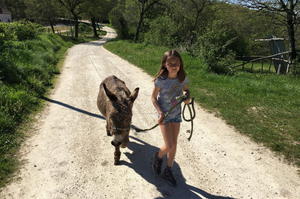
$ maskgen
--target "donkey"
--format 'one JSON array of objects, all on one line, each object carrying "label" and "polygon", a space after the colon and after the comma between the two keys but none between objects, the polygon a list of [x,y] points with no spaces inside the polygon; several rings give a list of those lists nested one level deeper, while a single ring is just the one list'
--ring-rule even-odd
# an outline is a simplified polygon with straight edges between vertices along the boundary
[{"label": "donkey", "polygon": [[115,76],[109,76],[101,82],[97,100],[97,104],[98,108],[102,114],[106,119],[106,131],[108,136],[115,136],[111,142],[111,144],[115,147],[114,158],[114,164],[117,165],[119,164],[120,156],[121,156],[120,147],[125,148],[129,141],[129,134],[132,116],[132,107],[134,102],[138,95],[139,88],[135,88],[132,94],[123,81],[119,79]]}]

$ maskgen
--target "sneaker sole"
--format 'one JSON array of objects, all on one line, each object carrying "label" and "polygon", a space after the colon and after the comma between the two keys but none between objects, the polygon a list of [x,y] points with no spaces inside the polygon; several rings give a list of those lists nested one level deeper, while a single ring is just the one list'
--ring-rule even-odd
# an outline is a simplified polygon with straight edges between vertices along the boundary
[{"label": "sneaker sole", "polygon": [[161,176],[162,180],[163,178],[167,183],[168,184],[173,187],[176,187],[177,186],[177,182],[176,184],[171,183],[168,179],[163,176]]}]

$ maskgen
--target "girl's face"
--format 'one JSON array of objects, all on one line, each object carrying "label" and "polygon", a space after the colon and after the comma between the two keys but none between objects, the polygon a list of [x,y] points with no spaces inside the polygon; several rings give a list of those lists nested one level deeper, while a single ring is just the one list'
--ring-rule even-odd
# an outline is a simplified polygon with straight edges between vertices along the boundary
[{"label": "girl's face", "polygon": [[167,68],[169,75],[169,77],[177,77],[177,74],[180,69],[180,61],[178,57],[176,57],[172,56],[172,57],[167,58],[165,67]]}]

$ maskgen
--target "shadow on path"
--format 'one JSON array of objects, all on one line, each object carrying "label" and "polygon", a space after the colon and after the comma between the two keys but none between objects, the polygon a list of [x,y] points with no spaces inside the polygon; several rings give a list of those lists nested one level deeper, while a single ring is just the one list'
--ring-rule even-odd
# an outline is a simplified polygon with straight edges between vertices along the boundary
[{"label": "shadow on path", "polygon": [[[120,164],[126,166],[132,169],[147,181],[152,184],[156,186],[156,188],[163,196],[154,199],[163,199],[167,198],[178,199],[200,199],[204,198],[211,199],[233,199],[232,197],[228,197],[220,196],[213,195],[205,191],[191,185],[186,184],[185,179],[182,174],[181,170],[178,164],[175,161],[173,167],[174,174],[178,182],[178,184],[176,188],[169,186],[164,180],[159,177],[154,175],[151,166],[152,159],[154,152],[158,151],[158,148],[147,143],[137,138],[130,136],[130,139],[135,142],[129,142],[128,147],[133,153],[124,153],[131,162],[122,161],[121,159]],[[101,115],[89,112],[75,107],[56,100],[50,99],[46,97],[41,97],[41,99],[53,103],[57,104],[64,107],[93,117],[98,118],[105,120],[105,117],[101,116]],[[130,125],[133,129],[138,127]],[[165,165],[162,166],[165,167]]]},{"label": "shadow on path", "polygon": [[49,102],[57,104],[62,106],[73,110],[87,115],[97,118],[105,120],[105,116],[104,118],[102,115],[89,112],[75,107],[64,103],[56,100],[50,99],[46,97],[41,97],[41,99],[42,99]]},{"label": "shadow on path", "polygon": [[[176,188],[172,187],[167,184],[164,180],[157,176],[155,176],[152,170],[151,165],[153,155],[158,149],[158,148],[147,143],[137,138],[130,136],[131,141],[127,146],[133,153],[127,153],[129,152],[124,153],[131,162],[122,161],[120,162],[121,166],[123,165],[127,166],[132,169],[142,177],[148,182],[156,186],[156,189],[163,195],[154,199],[172,198],[173,199],[200,199],[204,198],[213,199],[234,199],[231,197],[227,197],[214,195],[207,192],[191,185],[186,184],[186,181],[184,177],[178,164],[174,161],[173,169],[176,180],[177,178],[178,184]],[[163,169],[165,166],[163,164]]]},{"label": "shadow on path", "polygon": [[95,46],[103,46],[105,42],[103,42],[107,40],[102,39],[100,40],[87,42],[85,43],[81,43],[80,45]]},{"label": "shadow on path", "polygon": [[[46,101],[60,105],[66,108],[68,108],[81,113],[97,118],[104,120],[105,120],[107,119],[103,116],[102,115],[89,112],[75,107],[59,101],[47,98],[47,97],[42,96],[41,99]],[[135,126],[135,125],[131,125],[132,130],[141,129]]]}]

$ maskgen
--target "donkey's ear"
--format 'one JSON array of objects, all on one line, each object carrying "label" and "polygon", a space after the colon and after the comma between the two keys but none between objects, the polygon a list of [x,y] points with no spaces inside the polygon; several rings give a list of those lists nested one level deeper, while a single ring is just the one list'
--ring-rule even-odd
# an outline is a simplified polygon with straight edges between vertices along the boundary
[{"label": "donkey's ear", "polygon": [[134,102],[138,95],[139,89],[140,88],[135,88],[135,89],[131,95],[130,98],[131,101]]},{"label": "donkey's ear", "polygon": [[117,97],[108,89],[104,83],[102,84],[105,92],[108,97],[111,101],[116,101],[117,99]]}]

